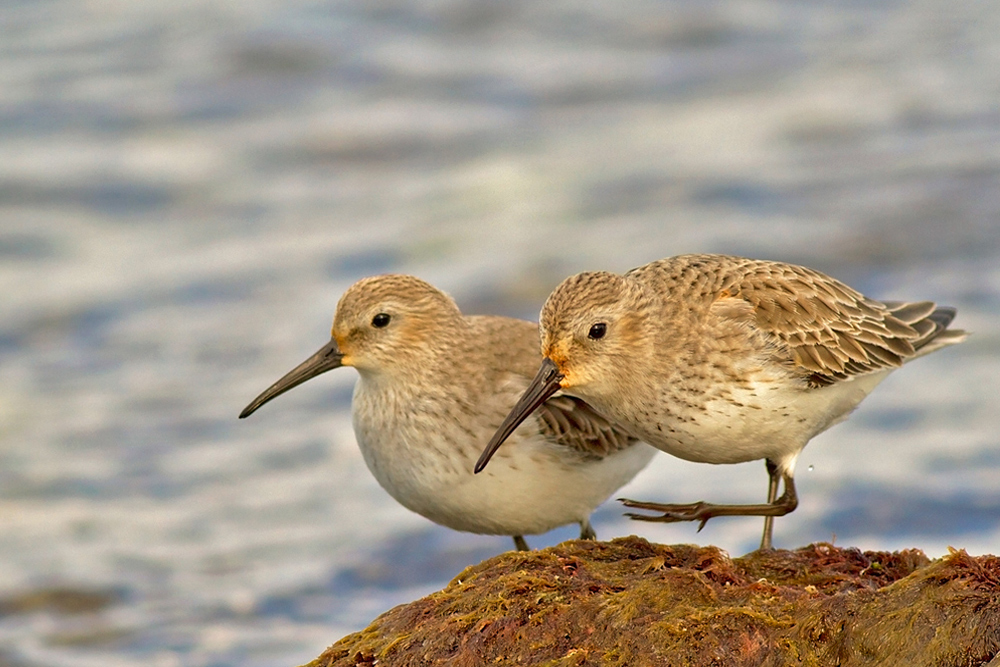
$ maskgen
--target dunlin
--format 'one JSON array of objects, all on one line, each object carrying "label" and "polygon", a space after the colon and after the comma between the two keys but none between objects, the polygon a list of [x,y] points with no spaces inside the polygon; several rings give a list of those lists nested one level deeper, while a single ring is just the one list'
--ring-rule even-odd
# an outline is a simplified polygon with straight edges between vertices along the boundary
[{"label": "dunlin", "polygon": [[561,525],[579,523],[582,539],[595,537],[588,519],[593,509],[640,471],[657,451],[611,425],[578,398],[556,395],[539,404],[532,418],[510,433],[510,443],[486,476],[472,474],[482,444],[498,429],[509,407],[527,387],[540,361],[537,324],[515,319],[489,316],[464,316],[451,298],[426,282],[410,276],[386,275],[363,279],[348,289],[338,303],[329,343],[258,396],[239,416],[244,418],[275,397],[317,375],[342,366],[354,366],[359,374],[352,401],[353,426],[364,460],[381,486],[402,505],[434,522],[461,531],[512,536],[518,549],[528,549],[523,535],[543,533]]},{"label": "dunlin", "polygon": [[[963,331],[947,329],[956,311],[927,302],[878,302],[817,271],[784,263],[717,255],[685,255],[653,262],[625,273],[589,272],[569,277],[549,296],[541,312],[542,367],[484,451],[475,470],[482,470],[517,424],[559,389],[582,399],[604,416],[655,447],[686,460],[718,464],[765,459],[769,480],[766,505],[670,504],[623,501],[628,507],[656,511],[663,515],[629,515],[648,522],[700,521],[700,528],[712,517],[730,515],[766,516],[761,548],[771,548],[774,517],[791,512],[798,505],[793,472],[798,455],[810,439],[847,417],[857,405],[888,373],[909,360],[966,339]],[[778,498],[779,480],[785,487]]]}]

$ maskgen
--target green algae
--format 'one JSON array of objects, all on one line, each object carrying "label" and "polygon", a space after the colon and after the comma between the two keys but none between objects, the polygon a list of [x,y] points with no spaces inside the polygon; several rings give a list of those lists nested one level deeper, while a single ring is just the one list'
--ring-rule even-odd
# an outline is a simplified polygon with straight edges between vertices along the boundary
[{"label": "green algae", "polygon": [[446,665],[458,667],[485,665],[590,666],[785,666],[983,666],[1000,653],[1000,559],[994,556],[971,557],[961,550],[931,562],[920,551],[866,552],[819,543],[793,551],[755,552],[734,560],[715,547],[655,545],[631,536],[610,542],[574,541],[536,552],[508,552],[462,571],[444,590],[384,613],[366,629],[341,639],[307,667]]}]

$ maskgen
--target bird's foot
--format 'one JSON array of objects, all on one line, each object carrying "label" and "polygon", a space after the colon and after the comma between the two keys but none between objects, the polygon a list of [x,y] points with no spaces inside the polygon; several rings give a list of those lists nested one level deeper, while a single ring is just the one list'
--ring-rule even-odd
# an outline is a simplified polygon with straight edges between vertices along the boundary
[{"label": "bird's foot", "polygon": [[[798,503],[793,488],[790,484],[781,498],[772,503],[743,505],[729,505],[700,502],[685,504],[663,504],[619,499],[626,507],[663,513],[659,516],[629,513],[625,515],[635,520],[659,522],[699,521],[699,532],[710,518],[721,516],[758,516],[771,517],[782,516],[794,510]],[[770,547],[769,536],[766,531],[762,546]]]},{"label": "bird's foot", "polygon": [[702,501],[686,504],[664,504],[623,499],[618,499],[625,507],[660,512],[660,515],[651,515],[632,513],[624,514],[633,520],[670,523],[674,522],[699,521],[698,532],[702,529],[709,519],[717,515],[712,511],[716,506]]}]

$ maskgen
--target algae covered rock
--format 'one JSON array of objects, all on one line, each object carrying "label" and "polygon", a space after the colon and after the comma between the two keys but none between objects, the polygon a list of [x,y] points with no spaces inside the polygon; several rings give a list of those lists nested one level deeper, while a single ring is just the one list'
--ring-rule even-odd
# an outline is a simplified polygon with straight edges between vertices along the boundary
[{"label": "algae covered rock", "polygon": [[367,629],[342,638],[308,667],[360,665],[405,666],[443,665],[636,666],[643,665],[698,666],[959,666],[974,667],[1000,665],[1000,561],[996,556],[971,557],[961,550],[931,562],[920,551],[864,552],[820,543],[792,551],[755,552],[734,560],[715,547],[656,545],[634,536],[609,542],[573,541],[535,552],[508,552],[462,571],[444,590],[381,614]]}]

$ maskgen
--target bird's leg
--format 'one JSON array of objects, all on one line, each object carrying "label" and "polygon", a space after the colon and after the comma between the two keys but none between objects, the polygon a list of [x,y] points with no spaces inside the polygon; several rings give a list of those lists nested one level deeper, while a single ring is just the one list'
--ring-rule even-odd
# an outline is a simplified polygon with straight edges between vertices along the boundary
[{"label": "bird's leg", "polygon": [[591,525],[588,518],[580,522],[581,531],[580,534],[580,539],[594,540],[598,539],[597,538],[596,534]]},{"label": "bird's leg", "polygon": [[[775,503],[777,497],[779,478],[778,469],[777,465],[771,459],[765,459],[765,463],[769,478],[769,482],[767,502],[772,505]],[[766,516],[764,520],[764,527],[760,549],[771,549],[774,519],[774,516]]]},{"label": "bird's leg", "polygon": [[661,516],[654,516],[631,513],[624,515],[636,520],[660,522],[700,521],[699,531],[709,519],[719,516],[762,516],[769,517],[782,516],[794,510],[798,503],[793,478],[790,473],[785,472],[780,474],[784,482],[784,493],[773,502],[765,504],[731,505],[713,504],[702,502],[687,504],[661,504],[620,499],[626,507],[661,512]]},{"label": "bird's leg", "polygon": [[519,551],[529,551],[530,548],[522,535],[514,535],[513,540],[515,545],[515,549]]}]

